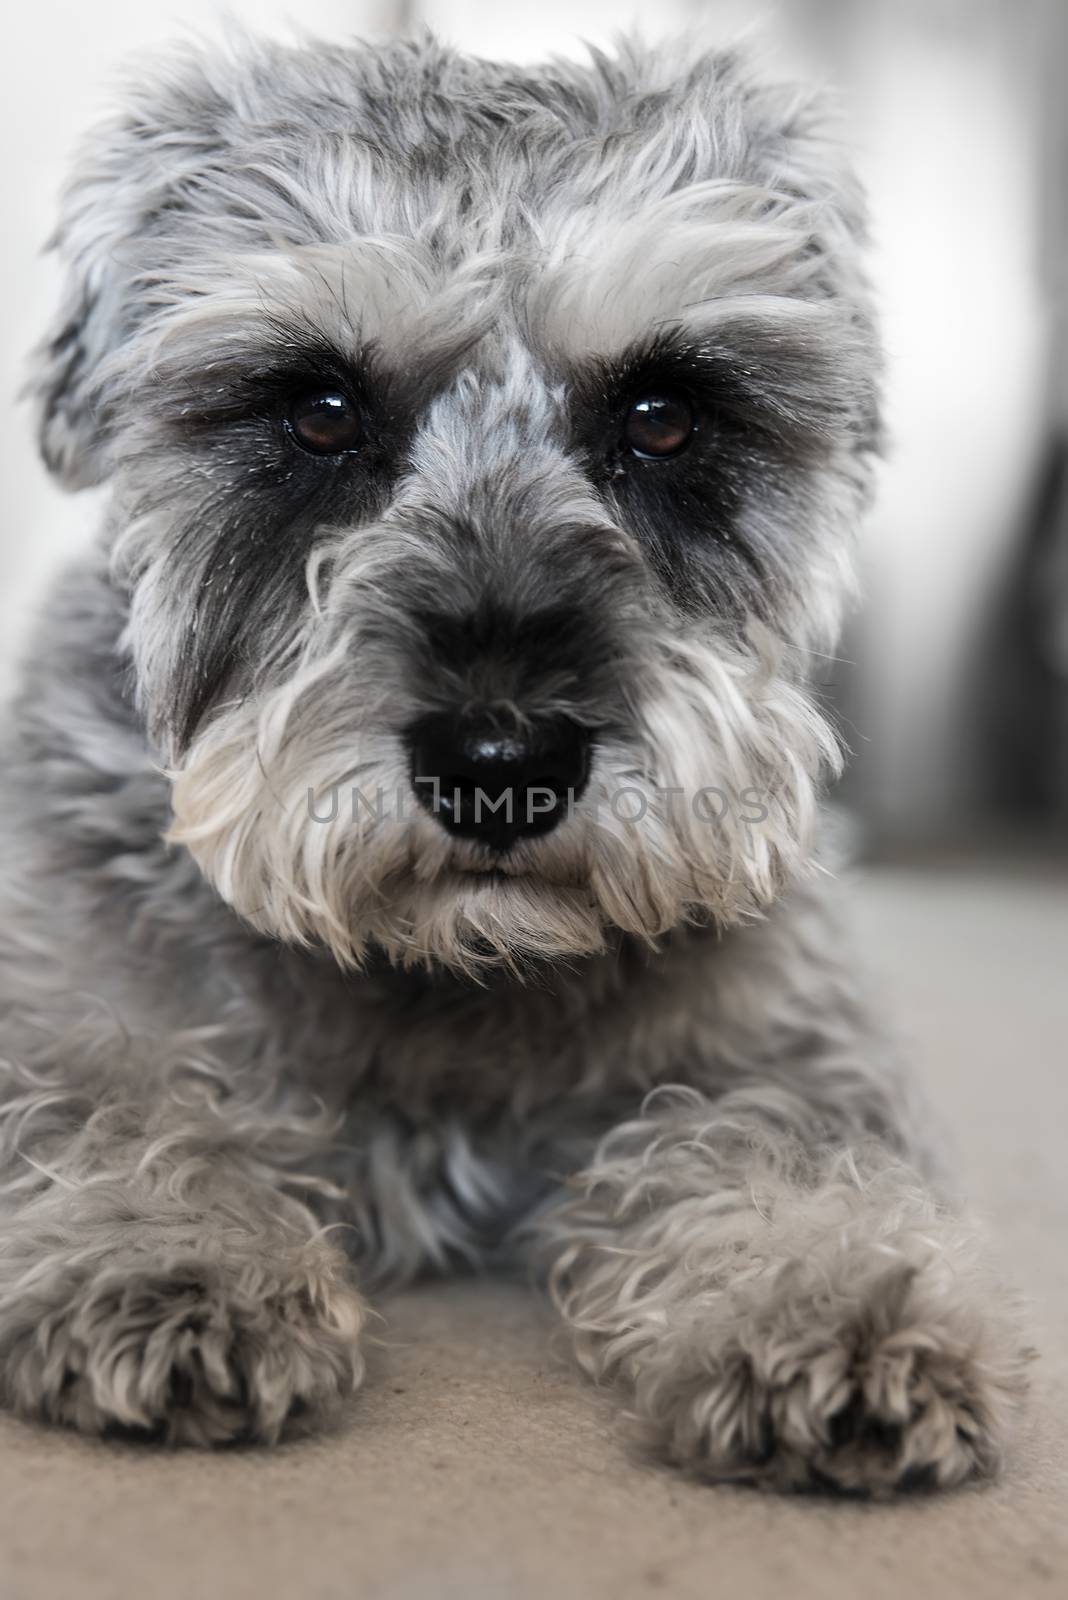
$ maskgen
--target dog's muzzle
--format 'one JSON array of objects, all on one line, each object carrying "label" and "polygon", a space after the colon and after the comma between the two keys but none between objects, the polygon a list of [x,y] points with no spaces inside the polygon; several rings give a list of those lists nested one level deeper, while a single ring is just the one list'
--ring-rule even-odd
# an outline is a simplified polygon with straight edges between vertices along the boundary
[{"label": "dog's muzzle", "polygon": [[453,835],[477,840],[498,851],[506,851],[519,840],[547,833],[566,817],[588,782],[591,741],[588,731],[568,718],[554,717],[517,726],[506,726],[487,709],[458,715],[442,713],[425,716],[408,729],[411,780],[421,804]]}]

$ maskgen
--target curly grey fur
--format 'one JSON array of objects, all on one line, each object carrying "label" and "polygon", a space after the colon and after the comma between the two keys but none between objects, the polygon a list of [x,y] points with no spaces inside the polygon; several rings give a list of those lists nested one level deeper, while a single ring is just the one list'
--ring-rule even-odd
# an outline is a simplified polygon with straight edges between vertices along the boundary
[{"label": "curly grey fur", "polygon": [[[616,1385],[649,1439],[681,1464],[712,1476],[879,1492],[919,1480],[948,1485],[994,1468],[1022,1385],[1020,1339],[961,1222],[931,1191],[923,1120],[856,987],[816,850],[817,799],[839,756],[809,672],[836,635],[875,443],[878,358],[863,271],[861,201],[810,98],[754,79],[736,56],[671,46],[524,70],[470,59],[427,40],[370,50],[243,44],[229,53],[177,52],[144,75],[122,115],[92,137],[68,193],[56,244],[69,272],[66,303],[33,372],[46,459],[68,483],[110,485],[98,553],[56,587],[29,657],[6,743],[3,784],[0,1391],[14,1409],[91,1430],[132,1429],[192,1443],[275,1438],[291,1419],[321,1417],[362,1381],[363,1296],[376,1282],[491,1260],[539,1259],[586,1370]],[[475,700],[518,720],[565,715],[594,734],[592,782],[565,823],[496,860],[416,807],[329,804],[339,791],[398,796],[409,790],[402,731],[420,716]],[[715,396],[688,462],[636,465],[615,450],[613,394],[665,367]],[[310,461],[285,434],[277,394],[341,369],[371,418],[360,460]],[[733,797],[714,826],[687,802],[702,789]],[[603,804],[624,787],[639,806],[632,820]]]}]

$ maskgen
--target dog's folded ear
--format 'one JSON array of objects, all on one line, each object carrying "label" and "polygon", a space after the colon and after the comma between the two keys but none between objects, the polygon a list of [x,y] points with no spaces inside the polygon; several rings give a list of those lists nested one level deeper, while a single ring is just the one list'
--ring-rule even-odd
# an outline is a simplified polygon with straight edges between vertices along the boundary
[{"label": "dog's folded ear", "polygon": [[200,57],[192,50],[177,53],[168,64],[156,63],[126,96],[128,110],[97,128],[83,144],[62,198],[60,223],[48,245],[62,261],[64,280],[61,303],[51,331],[33,353],[26,392],[38,408],[38,438],[45,463],[67,488],[78,489],[102,482],[110,472],[111,423],[119,371],[113,359],[134,331],[147,306],[147,281],[169,233],[182,223],[183,191],[195,174],[202,175],[222,148],[224,103],[210,83]]}]

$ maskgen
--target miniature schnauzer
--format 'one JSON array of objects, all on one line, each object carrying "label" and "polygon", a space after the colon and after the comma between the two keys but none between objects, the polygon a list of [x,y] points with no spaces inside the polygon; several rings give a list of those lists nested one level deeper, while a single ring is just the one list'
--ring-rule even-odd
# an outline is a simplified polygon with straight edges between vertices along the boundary
[{"label": "miniature schnauzer", "polygon": [[326,1417],[361,1384],[365,1295],[377,1285],[471,1264],[537,1264],[585,1371],[614,1389],[653,1447],[705,1477],[878,1493],[917,1483],[947,1486],[994,1470],[1024,1385],[1022,1341],[967,1226],[941,1194],[913,1096],[857,991],[817,838],[818,800],[839,752],[810,669],[835,641],[878,440],[878,351],[863,266],[864,209],[812,97],[761,82],[734,53],[671,45],[525,68],[472,59],[426,38],[374,48],[255,44],[172,52],[84,148],[55,243],[67,273],[64,306],[33,371],[45,460],[68,486],[108,483],[101,539],[51,593],[5,734],[0,1099],[0,1395],[21,1415],[202,1445],[278,1436]]}]

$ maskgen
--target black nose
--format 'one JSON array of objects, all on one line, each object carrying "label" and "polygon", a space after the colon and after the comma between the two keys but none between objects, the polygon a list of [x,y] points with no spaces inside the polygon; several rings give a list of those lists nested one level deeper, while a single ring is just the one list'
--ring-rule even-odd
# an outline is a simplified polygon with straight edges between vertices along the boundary
[{"label": "black nose", "polygon": [[565,717],[546,719],[519,727],[502,724],[485,712],[458,716],[439,713],[422,718],[408,730],[412,782],[419,799],[447,830],[462,837],[476,839],[502,852],[522,838],[548,833],[561,821],[585,787],[589,772],[590,737],[585,729]]}]

